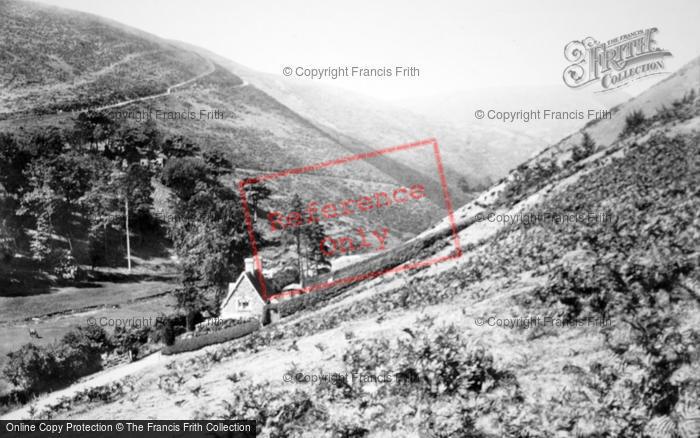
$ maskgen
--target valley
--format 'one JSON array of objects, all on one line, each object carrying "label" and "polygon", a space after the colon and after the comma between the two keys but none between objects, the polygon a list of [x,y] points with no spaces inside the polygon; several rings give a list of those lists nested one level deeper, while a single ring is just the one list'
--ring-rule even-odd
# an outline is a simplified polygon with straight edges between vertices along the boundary
[{"label": "valley", "polygon": [[[94,15],[20,0],[0,0],[0,379],[1,420],[254,419],[260,437],[598,438],[603,437],[686,438],[700,436],[700,101],[700,56],[638,94],[577,92],[551,86],[469,90],[391,102],[310,81],[343,72],[310,68],[297,77],[260,72],[203,48],[153,35]],[[356,72],[361,76],[421,76],[431,71],[407,66]]]}]

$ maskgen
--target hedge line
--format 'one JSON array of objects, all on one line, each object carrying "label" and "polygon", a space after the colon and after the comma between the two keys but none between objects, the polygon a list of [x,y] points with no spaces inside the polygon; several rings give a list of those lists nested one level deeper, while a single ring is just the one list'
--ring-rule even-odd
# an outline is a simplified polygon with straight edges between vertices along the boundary
[{"label": "hedge line", "polygon": [[[316,284],[328,281],[332,276],[337,279],[346,278],[356,278],[358,280],[345,282],[314,292],[301,295],[275,303],[273,307],[279,312],[280,317],[286,317],[302,310],[308,309],[321,304],[334,298],[356,283],[381,276],[383,272],[412,261],[422,261],[422,254],[437,242],[448,237],[452,234],[452,228],[448,226],[443,229],[437,231],[420,239],[403,243],[399,246],[364,260],[360,263],[353,264],[340,269],[332,273],[323,274],[313,278],[310,283]],[[457,224],[457,233],[477,221],[476,216]],[[447,245],[452,245],[451,240]]]},{"label": "hedge line", "polygon": [[213,332],[190,338],[181,339],[177,339],[172,346],[167,346],[162,349],[162,354],[166,355],[170,355],[184,352],[197,350],[206,346],[220,343],[239,338],[258,330],[260,327],[260,322],[257,320],[250,320],[242,323],[238,325]]}]

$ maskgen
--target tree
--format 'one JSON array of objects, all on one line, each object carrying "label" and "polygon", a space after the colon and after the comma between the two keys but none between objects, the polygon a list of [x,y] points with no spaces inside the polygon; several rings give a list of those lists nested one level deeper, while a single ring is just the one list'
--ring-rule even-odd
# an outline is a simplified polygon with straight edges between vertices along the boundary
[{"label": "tree", "polygon": [[8,360],[3,370],[5,377],[14,385],[32,393],[37,393],[49,390],[55,385],[55,379],[59,377],[59,371],[58,362],[54,354],[48,349],[39,347],[31,343],[27,343],[18,350],[7,354]]},{"label": "tree", "polygon": [[105,114],[92,111],[80,113],[74,120],[72,133],[70,133],[73,143],[77,143],[79,147],[89,144],[89,149],[96,150],[98,143],[108,141],[113,135],[117,127],[111,118]]},{"label": "tree", "polygon": [[152,222],[151,213],[153,187],[151,183],[151,173],[137,163],[133,163],[123,170],[106,168],[103,174],[95,177],[93,186],[81,200],[90,217],[89,241],[90,256],[93,267],[107,255],[107,246],[109,230],[116,230],[125,236],[127,259],[127,266],[131,265],[130,246],[131,223],[135,223],[137,227],[141,227]]},{"label": "tree", "polygon": [[12,135],[4,133],[0,133],[0,183],[9,194],[17,194],[22,188],[26,187],[27,181],[26,177],[24,173],[31,159],[30,154],[20,148],[16,140]]},{"label": "tree", "polygon": [[228,172],[232,171],[232,163],[225,156],[222,152],[214,150],[216,151],[205,152],[203,156],[204,160],[215,172],[218,175]]},{"label": "tree", "polygon": [[108,248],[116,247],[110,243],[110,231],[115,229],[122,220],[123,210],[119,199],[120,191],[116,189],[114,179],[117,175],[112,169],[95,179],[92,187],[83,197],[81,201],[89,218],[88,240],[89,244],[89,255],[93,269],[97,266],[111,259]]},{"label": "tree", "polygon": [[18,139],[21,149],[27,153],[35,160],[41,158],[54,158],[63,153],[67,143],[63,132],[58,127],[53,127],[42,128],[40,131],[28,133],[21,138]]},{"label": "tree", "polygon": [[591,137],[588,132],[584,132],[582,139],[581,144],[574,147],[572,151],[572,161],[576,162],[586,158],[594,153],[595,147],[595,143]]},{"label": "tree", "polygon": [[83,228],[80,223],[81,199],[90,188],[97,177],[108,169],[108,164],[105,159],[95,155],[88,155],[75,152],[70,152],[51,157],[45,157],[32,161],[26,173],[29,182],[27,191],[23,194],[22,205],[22,213],[28,213],[38,220],[42,216],[41,222],[48,226],[48,231],[67,236],[69,246],[72,252],[72,236],[75,231],[79,231]]},{"label": "tree", "polygon": [[35,232],[31,235],[30,248],[33,258],[39,262],[43,262],[47,260],[52,251],[51,242],[51,236],[54,232],[53,219],[56,211],[59,207],[59,201],[54,191],[50,186],[47,176],[48,171],[40,161],[32,164],[28,172],[29,188],[32,189],[23,195],[18,213],[22,215],[28,214],[34,218],[35,222]]},{"label": "tree", "polygon": [[202,184],[206,185],[210,185],[214,183],[211,179],[210,167],[202,160],[198,158],[187,157],[183,158],[172,158],[167,161],[162,171],[161,179],[162,183],[172,189],[178,198],[186,202],[195,194]]},{"label": "tree", "polygon": [[61,377],[66,383],[75,380],[80,377],[96,372],[102,368],[101,358],[101,354],[110,350],[112,346],[107,334],[104,329],[96,325],[89,325],[84,327],[79,327],[66,333],[54,350],[60,366],[61,372]]},{"label": "tree", "polygon": [[178,294],[178,306],[188,314],[188,328],[193,329],[192,321],[196,311],[204,306],[204,290],[214,290],[217,295],[222,294],[228,282],[232,281],[239,272],[243,262],[243,256],[248,249],[248,237],[244,222],[240,200],[234,191],[225,187],[216,179],[211,177],[213,172],[210,165],[200,159],[187,157],[169,159],[162,173],[162,180],[176,195],[172,202],[173,218],[168,224],[170,236],[183,266],[183,289]]},{"label": "tree", "polygon": [[258,216],[258,208],[261,202],[269,198],[272,192],[266,185],[260,182],[257,182],[246,186],[247,195],[248,202],[251,210],[253,214],[253,218],[254,224],[257,220]]},{"label": "tree", "polygon": [[[330,267],[330,263],[326,258],[321,246],[326,236],[325,230],[323,224],[315,222],[308,225],[304,230],[305,237],[308,247],[308,253],[309,262],[313,263],[313,270],[317,275],[321,269]],[[323,249],[328,250],[328,247]]]},{"label": "tree", "polygon": [[5,263],[9,263],[14,256],[17,248],[15,236],[17,232],[15,228],[9,219],[10,217],[14,216],[14,206],[8,204],[8,199],[2,190],[2,186],[0,186],[0,262]]},{"label": "tree", "polygon": [[200,152],[199,147],[193,144],[181,136],[167,138],[162,144],[162,151],[165,156],[169,158],[178,158],[193,157]]},{"label": "tree", "polygon": [[114,158],[120,158],[126,160],[128,164],[137,163],[142,158],[153,159],[161,148],[161,135],[156,126],[154,121],[150,120],[135,126],[125,125],[120,126],[113,136],[114,140]]},{"label": "tree", "polygon": [[121,189],[121,194],[124,204],[124,217],[127,257],[128,268],[131,272],[130,220],[133,216],[138,221],[138,225],[141,226],[145,223],[150,223],[151,215],[152,199],[153,187],[151,183],[151,175],[147,168],[133,162],[125,171],[119,175],[120,179],[118,184]]},{"label": "tree", "polygon": [[[290,232],[294,239],[296,247],[298,269],[300,274],[300,282],[303,288],[305,281],[305,276],[304,267],[302,261],[302,238],[305,232],[305,225],[296,227],[292,227],[289,232]],[[298,194],[294,194],[289,207],[290,211],[300,212],[303,211],[303,202],[301,198]]]},{"label": "tree", "polygon": [[195,283],[196,273],[192,272],[187,273],[187,268],[183,276],[183,287],[175,291],[176,304],[178,308],[184,311],[186,316],[186,329],[192,332],[195,328],[195,315],[205,304],[205,300],[203,296],[200,292]]}]

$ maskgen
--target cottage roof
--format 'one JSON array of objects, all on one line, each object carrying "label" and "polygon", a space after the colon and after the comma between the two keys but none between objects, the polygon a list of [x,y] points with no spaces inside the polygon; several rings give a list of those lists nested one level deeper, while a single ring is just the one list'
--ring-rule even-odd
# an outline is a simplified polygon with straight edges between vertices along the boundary
[{"label": "cottage roof", "polygon": [[[261,299],[265,302],[267,301],[263,296],[263,289],[260,281],[255,273],[245,271],[240,274],[233,287],[227,294],[221,304],[222,308],[228,305],[228,304],[231,299],[236,293],[240,286],[243,281],[248,281],[254,288],[258,293]],[[263,277],[262,281],[264,282],[268,296],[272,294],[272,290],[270,287],[270,283]]]},{"label": "cottage roof", "polygon": [[[244,272],[243,275],[246,275],[255,288],[264,300],[263,293],[263,288],[259,280],[258,276],[254,273],[248,272]],[[264,281],[266,291],[268,296],[272,294],[273,292],[271,288],[270,282],[265,279],[263,274],[262,279],[263,283]]]}]

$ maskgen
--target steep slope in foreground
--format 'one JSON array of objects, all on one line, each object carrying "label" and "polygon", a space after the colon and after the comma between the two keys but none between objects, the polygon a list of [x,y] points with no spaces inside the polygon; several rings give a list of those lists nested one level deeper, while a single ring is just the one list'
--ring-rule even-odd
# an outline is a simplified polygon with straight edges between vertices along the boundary
[{"label": "steep slope in foreground", "polygon": [[[699,309],[700,169],[700,100],[697,96],[677,102],[671,115],[665,110],[591,156],[557,169],[544,181],[524,181],[520,199],[492,196],[514,181],[504,181],[480,199],[458,211],[463,257],[421,270],[376,279],[357,285],[331,301],[320,297],[299,313],[243,339],[170,358],[162,358],[111,384],[38,401],[38,417],[99,418],[256,418],[263,436],[484,436],[585,436],[697,436],[700,405]],[[422,235],[426,255],[450,253],[451,240],[444,237],[445,224]],[[27,416],[27,410],[11,413],[10,418]],[[507,225],[495,218],[511,218]]]}]

